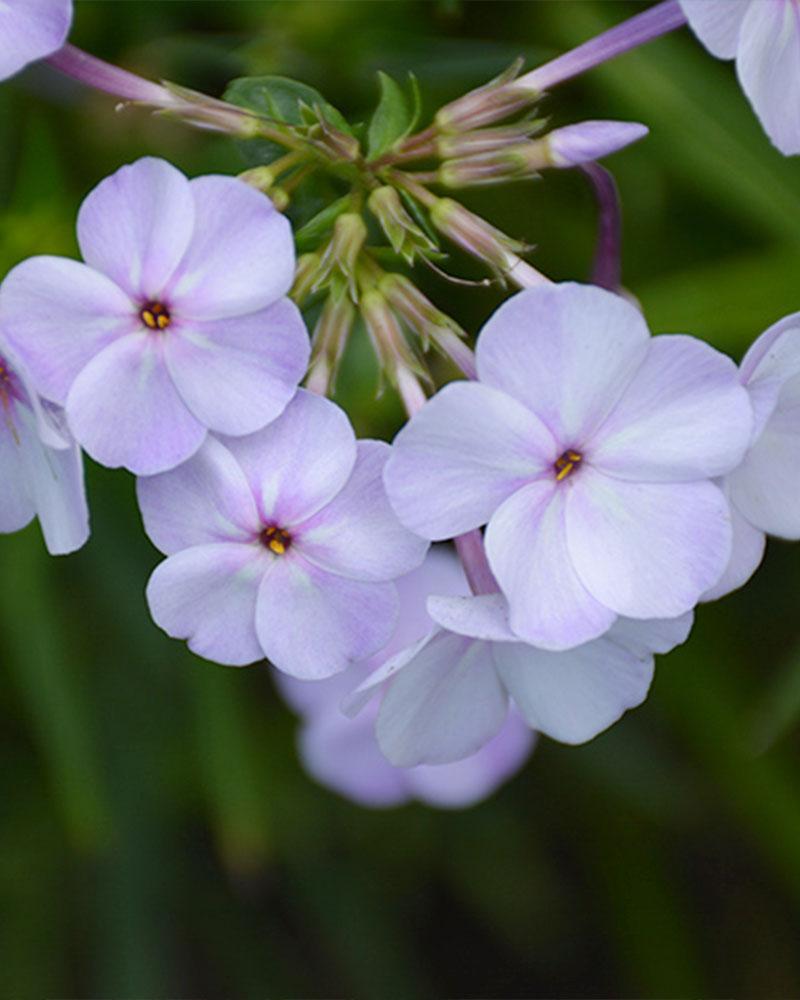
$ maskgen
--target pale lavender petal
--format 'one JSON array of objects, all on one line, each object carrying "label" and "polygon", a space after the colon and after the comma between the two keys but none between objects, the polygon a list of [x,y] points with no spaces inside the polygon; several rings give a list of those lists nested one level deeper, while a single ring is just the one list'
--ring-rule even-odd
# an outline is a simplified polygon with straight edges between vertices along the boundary
[{"label": "pale lavender petal", "polygon": [[355,717],[368,705],[389,680],[401,671],[421,652],[438,637],[444,634],[441,629],[433,628],[430,632],[388,658],[342,701],[341,709],[349,717]]},{"label": "pale lavender petal", "polygon": [[0,418],[0,533],[12,533],[24,528],[35,517],[35,507],[24,482],[21,455],[21,440],[12,412],[5,410]]},{"label": "pale lavender petal", "polygon": [[740,385],[735,363],[702,341],[686,336],[660,336],[653,339],[647,357],[623,396],[595,435],[584,456],[595,467],[609,475],[638,482],[694,481],[724,474],[740,463],[749,441],[752,423],[752,411],[746,390]]},{"label": "pale lavender petal", "polygon": [[0,326],[15,352],[26,366],[39,392],[62,406],[76,377],[96,354],[115,340],[140,328],[139,316],[128,296],[110,280],[81,263],[64,258],[41,256],[28,259],[15,267],[7,276],[0,289]]},{"label": "pale lavender petal", "polygon": [[800,313],[794,313],[773,324],[755,341],[746,354],[740,366],[740,378],[747,388],[754,411],[753,442],[759,437],[776,406],[784,384],[800,374]]},{"label": "pale lavender petal", "polygon": [[229,451],[213,437],[209,436],[194,455],[176,468],[161,474],[139,478],[137,482],[137,496],[146,532],[155,546],[168,555],[189,547],[224,542],[250,542],[256,538],[262,526],[248,483],[239,465]]},{"label": "pale lavender petal", "polygon": [[407,783],[416,798],[441,808],[464,808],[485,799],[522,767],[534,748],[536,736],[516,711],[511,710],[501,731],[473,755],[455,763],[431,766],[423,765],[405,771]]},{"label": "pale lavender petal", "polygon": [[627,650],[641,659],[645,659],[655,653],[666,654],[686,641],[694,622],[694,612],[688,612],[675,618],[665,619],[649,619],[639,620],[619,617],[604,638],[624,646]]},{"label": "pale lavender petal", "polygon": [[449,385],[435,395],[398,435],[384,475],[389,498],[400,519],[415,532],[433,540],[451,538],[486,523],[498,505],[527,482],[549,469],[558,456],[552,436],[533,414],[511,398],[487,386],[463,382]]},{"label": "pale lavender petal", "polygon": [[224,442],[244,470],[264,521],[287,527],[302,523],[335,497],[350,477],[356,458],[356,437],[346,414],[332,402],[301,389],[278,418],[262,430],[244,437],[226,437]]},{"label": "pale lavender petal", "polygon": [[688,21],[690,27],[704,46],[715,56],[722,59],[732,59],[736,54],[743,22],[748,7],[753,0],[679,0],[680,5]]},{"label": "pale lavender petal", "polygon": [[218,663],[240,667],[264,658],[255,630],[256,604],[259,584],[268,565],[267,556],[255,546],[225,543],[192,547],[170,556],[155,569],[147,585],[147,601],[153,619],[170,637],[187,640],[190,649],[198,655]]},{"label": "pale lavender petal", "polygon": [[295,255],[293,238],[288,220],[277,211],[266,196],[249,185],[234,178],[221,176],[205,176],[192,180],[189,184],[195,205],[195,229],[186,254],[171,282],[167,294],[180,316],[209,320],[246,314],[262,310],[287,294],[294,279]]},{"label": "pale lavender petal", "polygon": [[634,122],[600,120],[596,121],[585,121],[556,129],[547,135],[546,140],[550,158],[555,166],[567,168],[593,162],[611,154],[646,136],[649,130],[645,125]]},{"label": "pale lavender petal", "polygon": [[161,298],[170,278],[186,252],[195,226],[195,211],[189,183],[182,173],[166,161],[151,157],[145,157],[121,168],[98,184],[84,201],[78,214],[77,231],[81,253],[89,266],[105,274],[139,303]]},{"label": "pale lavender petal", "polygon": [[737,72],[743,88],[771,141],[785,155],[800,154],[800,30],[800,5],[794,0],[760,0],[750,4],[742,24],[736,62]]},{"label": "pale lavender petal", "polygon": [[64,45],[69,29],[72,16],[72,0],[3,0],[0,4],[0,80],[10,77],[29,63],[48,56]]},{"label": "pale lavender petal", "polygon": [[718,599],[736,590],[749,580],[759,566],[764,556],[766,544],[766,535],[747,520],[738,509],[735,503],[728,496],[732,519],[732,551],[727,567],[719,581],[701,596],[703,601],[710,601]]},{"label": "pale lavender petal", "polygon": [[800,377],[796,376],[782,386],[777,404],[761,435],[746,455],[741,465],[729,475],[728,480],[732,502],[753,526],[770,534],[789,539],[800,539],[800,408]]},{"label": "pale lavender petal", "polygon": [[101,351],[80,373],[68,395],[66,407],[70,427],[78,441],[95,460],[111,468],[122,466],[139,475],[149,475],[173,468],[191,456],[200,446],[206,435],[206,430],[188,410],[174,387],[164,363],[159,337],[137,333],[125,337]]},{"label": "pale lavender petal", "polygon": [[594,597],[619,614],[634,618],[673,618],[691,609],[703,593],[719,580],[731,555],[731,515],[723,493],[710,482],[662,484],[633,483],[611,478],[587,466],[578,472],[566,506],[567,549],[579,578]]},{"label": "pale lavender petal", "polygon": [[389,504],[383,482],[383,471],[391,450],[383,441],[359,441],[356,462],[349,480],[335,498],[298,529],[297,543],[305,557],[324,569],[356,579],[367,581],[392,580],[421,564],[430,543],[403,527]]},{"label": "pale lavender petal", "polygon": [[190,410],[208,428],[218,433],[237,436],[255,432],[279,416],[294,395],[307,367],[310,348],[308,334],[300,312],[289,299],[284,299],[264,310],[250,315],[209,322],[193,321],[170,330],[165,339],[165,359],[174,383]]},{"label": "pale lavender petal", "polygon": [[499,681],[491,657],[491,645],[441,631],[391,681],[380,708],[376,730],[379,745],[386,756],[396,766],[409,767],[421,764],[441,764],[454,762],[475,753],[498,733],[506,718],[508,707],[507,695]]},{"label": "pale lavender petal", "polygon": [[481,331],[476,348],[477,367],[480,380],[510,394],[538,415],[559,441],[560,450],[579,447],[604,419],[622,395],[646,355],[650,336],[640,312],[630,303],[607,290],[565,282],[526,290],[511,297],[495,312]]},{"label": "pale lavender petal", "polygon": [[548,649],[569,649],[604,633],[614,621],[616,613],[593,596],[577,574],[568,549],[565,519],[565,501],[572,488],[551,479],[529,485],[505,502],[490,521],[486,534],[486,551],[492,569],[509,603],[511,629],[522,639]]},{"label": "pale lavender petal", "polygon": [[273,671],[272,676],[273,682],[283,698],[294,711],[306,719],[331,713],[341,715],[340,708],[342,703],[371,672],[370,660],[365,660],[354,664],[346,670],[321,680],[306,680],[297,678],[280,671]]},{"label": "pale lavender petal", "polygon": [[476,596],[443,596],[435,595],[428,598],[427,606],[430,618],[444,629],[461,635],[483,640],[498,641],[518,641],[519,637],[512,632],[510,627],[508,602],[502,594],[496,593]]},{"label": "pale lavender petal", "polygon": [[646,697],[653,675],[654,667],[652,655],[644,659],[604,637],[565,652],[553,653],[522,644],[493,644],[492,651],[499,675],[521,713],[531,727],[563,743],[576,744],[588,741],[618,720],[625,711],[640,704]]},{"label": "pale lavender petal", "polygon": [[364,583],[329,574],[290,551],[286,556],[275,557],[261,584],[256,613],[256,629],[265,654],[277,669],[303,679],[321,679],[343,670],[353,662],[370,656],[389,640],[398,616],[397,588],[391,583]]}]

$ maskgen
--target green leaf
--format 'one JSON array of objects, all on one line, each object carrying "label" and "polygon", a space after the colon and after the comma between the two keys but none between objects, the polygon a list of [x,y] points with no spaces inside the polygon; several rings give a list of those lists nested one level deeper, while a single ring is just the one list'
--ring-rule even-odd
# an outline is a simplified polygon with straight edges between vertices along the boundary
[{"label": "green leaf", "polygon": [[392,148],[408,134],[414,126],[419,113],[419,101],[418,88],[414,92],[414,108],[411,107],[405,94],[395,80],[383,72],[379,72],[378,76],[381,90],[380,100],[368,127],[367,150],[368,160],[374,160]]},{"label": "green leaf", "polygon": [[307,125],[308,121],[304,109],[318,109],[329,124],[348,134],[353,134],[350,126],[338,110],[326,101],[316,89],[294,80],[279,76],[242,77],[231,82],[224,96],[226,101],[256,112],[276,121],[291,125]]}]

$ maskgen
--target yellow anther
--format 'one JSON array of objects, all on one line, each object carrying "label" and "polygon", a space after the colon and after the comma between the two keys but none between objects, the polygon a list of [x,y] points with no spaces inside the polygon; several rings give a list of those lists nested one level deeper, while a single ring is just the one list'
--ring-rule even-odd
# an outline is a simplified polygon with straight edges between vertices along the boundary
[{"label": "yellow anther", "polygon": [[268,546],[271,551],[278,555],[282,555],[286,552],[286,547],[280,539],[276,538],[273,538],[268,541]]},{"label": "yellow anther", "polygon": [[285,554],[291,542],[291,537],[288,532],[274,525],[271,525],[264,528],[259,536],[262,544],[274,554],[279,555]]},{"label": "yellow anther", "polygon": [[150,302],[143,307],[140,313],[140,317],[145,325],[150,329],[156,329],[163,330],[169,327],[171,323],[171,317],[167,308],[161,302]]},{"label": "yellow anther", "polygon": [[555,461],[554,466],[556,473],[555,477],[557,481],[561,481],[569,475],[582,460],[582,455],[572,449],[568,449]]}]

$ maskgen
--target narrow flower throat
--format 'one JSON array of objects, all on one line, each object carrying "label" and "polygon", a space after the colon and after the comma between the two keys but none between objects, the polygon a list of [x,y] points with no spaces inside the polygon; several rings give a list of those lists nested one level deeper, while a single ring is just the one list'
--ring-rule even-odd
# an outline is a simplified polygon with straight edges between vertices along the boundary
[{"label": "narrow flower throat", "polygon": [[568,448],[555,462],[553,466],[556,480],[561,481],[565,479],[579,466],[584,457],[578,452]]},{"label": "narrow flower throat", "polygon": [[171,317],[169,311],[166,306],[159,302],[153,301],[145,304],[140,311],[140,317],[145,326],[153,330],[163,330],[169,327],[171,323]]},{"label": "narrow flower throat", "polygon": [[264,528],[261,532],[259,538],[262,544],[273,553],[277,555],[284,555],[291,544],[291,537],[288,532],[274,525],[271,525]]}]

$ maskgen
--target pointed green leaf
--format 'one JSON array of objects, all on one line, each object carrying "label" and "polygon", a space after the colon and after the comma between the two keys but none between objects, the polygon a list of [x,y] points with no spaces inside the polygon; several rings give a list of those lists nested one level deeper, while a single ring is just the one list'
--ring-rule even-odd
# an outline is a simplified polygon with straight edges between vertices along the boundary
[{"label": "pointed green leaf", "polygon": [[381,90],[380,100],[368,127],[367,150],[368,160],[374,160],[391,149],[409,133],[415,124],[416,111],[411,107],[407,98],[395,80],[383,72],[379,72],[378,76]]}]

